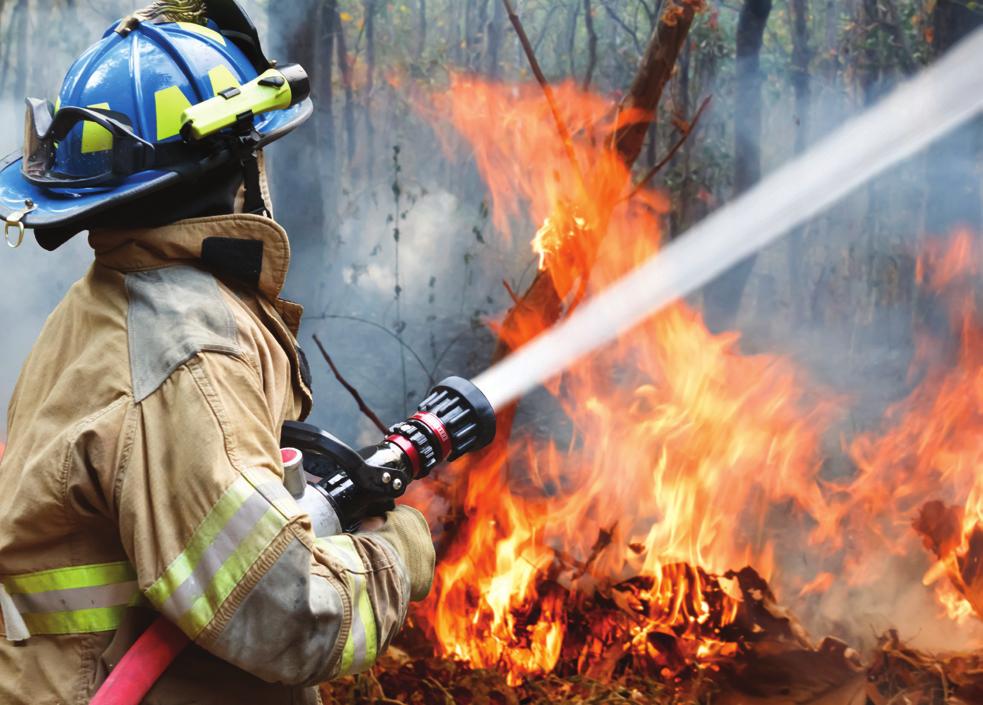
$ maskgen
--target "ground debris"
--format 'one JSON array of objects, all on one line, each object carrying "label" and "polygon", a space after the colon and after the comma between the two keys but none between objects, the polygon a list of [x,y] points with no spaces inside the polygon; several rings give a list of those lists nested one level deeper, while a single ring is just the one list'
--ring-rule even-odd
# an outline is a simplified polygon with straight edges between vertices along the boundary
[{"label": "ground debris", "polygon": [[[400,640],[400,646],[391,647],[372,671],[321,686],[325,705],[983,705],[983,653],[931,655],[910,648],[892,631],[883,636],[874,652],[862,656],[841,641],[829,637],[815,644],[791,613],[777,604],[767,583],[751,568],[716,577],[703,575],[706,595],[739,600],[737,616],[698,650],[698,635],[690,629],[667,629],[647,634],[640,649],[637,638],[628,646],[634,623],[630,617],[651,608],[644,599],[652,581],[640,577],[600,589],[594,599],[584,603],[581,614],[568,615],[570,645],[552,673],[512,684],[503,669],[475,669],[462,662],[431,656],[421,630],[412,627]],[[714,580],[720,580],[720,596],[713,596]]]}]

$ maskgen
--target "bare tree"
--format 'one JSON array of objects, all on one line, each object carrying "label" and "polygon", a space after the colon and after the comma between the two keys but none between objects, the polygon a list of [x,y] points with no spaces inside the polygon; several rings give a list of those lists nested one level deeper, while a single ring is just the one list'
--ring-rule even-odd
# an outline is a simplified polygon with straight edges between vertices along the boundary
[{"label": "bare tree", "polygon": [[[795,100],[794,118],[795,122],[795,134],[793,150],[796,155],[803,153],[808,141],[811,89],[809,69],[811,58],[808,27],[808,7],[807,0],[789,0],[789,5],[793,48],[792,55],[791,77]],[[802,265],[804,259],[807,225],[790,233],[787,245],[787,258],[793,314],[797,320],[803,315],[805,303],[804,274]]]},{"label": "bare tree", "polygon": [[[271,56],[286,56],[310,69],[312,80],[312,98],[316,107],[313,119],[298,129],[298,133],[293,139],[283,140],[271,154],[272,185],[274,189],[274,201],[282,204],[275,215],[291,235],[292,244],[301,256],[297,258],[297,275],[308,281],[323,264],[326,244],[325,230],[333,228],[337,186],[334,180],[337,171],[334,167],[332,98],[331,91],[331,51],[321,39],[332,34],[333,13],[320,0],[299,0],[279,17],[279,31],[272,35]],[[322,185],[319,193],[305,203],[298,203],[298,194],[311,194],[311,182]]]},{"label": "bare tree", "polygon": [[366,49],[366,77],[364,99],[366,134],[366,175],[371,179],[375,162],[375,128],[372,111],[372,104],[376,64],[375,25],[376,4],[375,0],[364,0],[364,4]]},{"label": "bare tree", "polygon": [[417,36],[417,45],[416,56],[422,57],[426,48],[428,24],[427,15],[427,7],[426,0],[419,0],[418,7]]},{"label": "bare tree", "polygon": [[[735,150],[734,157],[734,196],[739,195],[759,180],[761,170],[762,76],[760,68],[760,53],[765,29],[772,7],[771,0],[745,0],[739,15],[736,46]],[[711,330],[719,331],[733,327],[744,291],[754,264],[752,257],[731,269],[705,288],[704,297],[706,321]]]},{"label": "bare tree", "polygon": [[[979,232],[983,227],[980,199],[981,186],[979,166],[980,154],[983,149],[983,120],[978,118],[971,123],[947,136],[933,147],[929,155],[927,170],[929,191],[926,228],[934,234],[947,234],[953,227],[968,226]],[[959,0],[938,0],[932,14],[932,49],[936,56],[941,55],[977,28],[983,25],[983,11],[978,4],[966,3]]]},{"label": "bare tree", "polygon": [[584,90],[588,90],[591,84],[597,59],[597,50],[598,38],[594,28],[593,11],[591,0],[583,0],[585,17],[585,24],[588,36],[588,64],[585,73],[583,84]]},{"label": "bare tree", "polygon": [[343,112],[343,118],[345,130],[346,161],[351,164],[354,158],[357,140],[356,135],[354,115],[354,93],[352,71],[348,56],[347,45],[344,28],[337,5],[337,0],[331,0],[329,4],[333,10],[333,37],[337,52],[337,61],[345,94],[345,102]]},{"label": "bare tree", "polygon": [[486,71],[487,75],[493,78],[498,78],[500,71],[500,47],[502,42],[504,26],[506,21],[504,6],[501,2],[494,1],[493,17],[486,34],[487,38],[487,64]]}]

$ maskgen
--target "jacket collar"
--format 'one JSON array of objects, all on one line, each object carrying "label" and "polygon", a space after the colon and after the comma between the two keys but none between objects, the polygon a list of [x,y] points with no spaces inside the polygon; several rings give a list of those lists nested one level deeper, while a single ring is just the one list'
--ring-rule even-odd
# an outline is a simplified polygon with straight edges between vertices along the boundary
[{"label": "jacket collar", "polygon": [[287,234],[281,226],[269,218],[248,214],[235,214],[183,220],[160,228],[115,230],[93,230],[88,241],[95,251],[97,263],[124,272],[156,269],[180,262],[203,262],[208,266],[231,273],[236,261],[250,272],[259,291],[274,300],[278,298],[285,282],[290,260],[290,250]]}]

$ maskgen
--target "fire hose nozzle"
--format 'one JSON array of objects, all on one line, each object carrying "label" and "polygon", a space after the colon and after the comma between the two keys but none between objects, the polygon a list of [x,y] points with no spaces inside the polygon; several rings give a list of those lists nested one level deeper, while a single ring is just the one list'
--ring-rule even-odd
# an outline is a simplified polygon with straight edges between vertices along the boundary
[{"label": "fire hose nozzle", "polygon": [[393,437],[399,437],[412,444],[417,452],[413,466],[415,479],[428,475],[436,465],[444,461],[453,461],[466,453],[476,451],[488,445],[494,438],[496,431],[496,420],[495,411],[483,393],[470,380],[452,376],[441,381],[435,386],[410,418],[392,427],[392,434],[387,439],[403,448]]},{"label": "fire hose nozzle", "polygon": [[465,454],[479,450],[492,442],[496,432],[496,416],[493,408],[481,390],[470,381],[460,377],[448,377],[435,386],[410,417],[392,426],[383,442],[357,452],[343,442],[324,431],[308,424],[289,422],[284,424],[280,445],[302,451],[304,473],[320,479],[315,486],[331,504],[342,526],[347,530],[356,527],[362,518],[392,506],[393,501],[403,495],[411,481],[427,476],[440,462],[455,460]]}]

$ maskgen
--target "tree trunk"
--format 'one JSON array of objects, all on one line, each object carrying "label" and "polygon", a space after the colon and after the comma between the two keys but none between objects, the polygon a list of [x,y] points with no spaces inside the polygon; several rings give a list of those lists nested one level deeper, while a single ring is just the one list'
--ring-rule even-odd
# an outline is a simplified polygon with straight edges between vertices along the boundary
[{"label": "tree trunk", "polygon": [[583,83],[583,88],[585,91],[590,88],[597,59],[597,50],[598,38],[594,28],[593,15],[593,10],[591,0],[583,0],[585,17],[585,22],[588,38],[588,62]]},{"label": "tree trunk", "polygon": [[649,125],[655,118],[657,108],[666,84],[671,77],[678,57],[688,35],[694,16],[694,4],[686,0],[669,0],[665,11],[656,25],[637,72],[627,94],[619,106],[619,111],[623,113],[628,110],[637,111],[647,118],[626,124],[612,136],[611,143],[627,165],[633,165],[642,148]]},{"label": "tree trunk", "polygon": [[333,37],[337,50],[337,61],[345,93],[345,103],[343,111],[343,117],[345,132],[346,161],[350,166],[353,160],[357,142],[354,114],[354,92],[351,68],[348,58],[347,45],[343,23],[341,21],[336,0],[332,0],[330,4],[333,8]]},{"label": "tree trunk", "polygon": [[581,6],[578,2],[572,6],[572,13],[570,19],[568,39],[568,43],[566,51],[566,57],[568,61],[568,72],[571,77],[576,76],[576,59],[575,55],[576,49],[576,38],[579,21],[579,17]]},{"label": "tree trunk", "polygon": [[364,0],[366,50],[366,79],[364,105],[366,125],[366,177],[371,181],[375,164],[375,130],[372,112],[372,104],[376,64],[375,41],[375,0]]},{"label": "tree trunk", "polygon": [[[771,9],[771,0],[746,0],[739,15],[736,46],[736,74],[734,184],[734,197],[738,196],[759,180],[761,171],[762,77],[760,69],[760,53],[765,28]],[[706,322],[711,330],[718,331],[733,328],[742,297],[756,258],[751,257],[725,273],[705,288],[704,299]]]},{"label": "tree trunk", "polygon": [[426,0],[419,0],[417,39],[417,50],[416,52],[418,59],[422,59],[426,47],[427,31],[427,9]]},{"label": "tree trunk", "polygon": [[330,60],[326,63],[321,38],[325,33],[325,25],[332,13],[324,10],[323,3],[318,0],[298,0],[280,20],[280,25],[271,38],[271,55],[288,58],[309,68],[312,79],[312,97],[315,107],[314,117],[293,134],[269,149],[271,186],[277,219],[291,235],[291,244],[296,254],[291,275],[293,281],[315,281],[318,273],[326,265],[328,233],[333,230],[336,198],[334,154],[330,151],[334,127],[330,110],[331,102]]},{"label": "tree trunk", "polygon": [[[927,173],[929,188],[926,218],[926,228],[930,234],[943,235],[960,226],[969,227],[979,233],[983,227],[980,198],[981,186],[980,159],[983,148],[983,119],[978,118],[935,143],[928,154]],[[983,10],[971,9],[972,5],[956,0],[937,0],[932,16],[932,49],[936,56],[940,56],[983,23]]]},{"label": "tree trunk", "polygon": [[[11,29],[7,34],[6,40],[9,44],[6,50],[5,63],[8,74],[14,77],[13,89],[14,100],[21,104],[26,99],[29,69],[28,62],[28,44],[30,36],[29,27],[29,0],[21,0],[12,11],[10,25]],[[10,50],[16,46],[15,63],[13,69],[10,62]],[[6,88],[5,79],[1,87]]]},{"label": "tree trunk", "polygon": [[[811,90],[809,70],[811,58],[808,29],[808,7],[807,0],[790,0],[791,32],[793,44],[792,61],[792,81],[795,98],[795,134],[793,150],[795,155],[802,154],[808,142]],[[806,299],[804,262],[807,227],[803,226],[794,230],[790,235],[787,244],[787,259],[793,320],[798,321],[804,317]]]},{"label": "tree trunk", "polygon": [[[658,103],[666,83],[670,77],[693,20],[696,4],[686,1],[670,0],[668,9],[654,31],[634,79],[618,110],[635,112],[646,117],[623,127],[609,137],[609,147],[617,150],[623,162],[630,168],[641,152],[649,125],[654,120]],[[519,322],[519,314],[530,308],[538,312],[544,331],[565,315],[563,300],[568,292],[558,292],[549,273],[539,272],[513,308],[508,311],[502,323],[503,330],[510,331],[509,339],[517,339],[515,330]],[[510,348],[500,338],[493,355],[493,362],[500,360],[510,352]],[[500,421],[500,437],[507,440],[512,416],[505,413]]]},{"label": "tree trunk", "polygon": [[487,32],[487,61],[486,72],[489,77],[497,79],[500,73],[500,51],[506,19],[503,3],[496,0],[492,0],[494,5],[493,16]]},{"label": "tree trunk", "polygon": [[[673,238],[684,232],[690,222],[693,195],[691,185],[691,149],[692,143],[690,139],[683,147],[683,174],[679,192],[678,202],[670,217],[672,226],[669,235]],[[692,112],[690,105],[690,86],[692,55],[692,42],[687,42],[680,56],[679,68],[677,72],[677,92],[674,104],[674,111],[679,119],[689,120]]]}]

